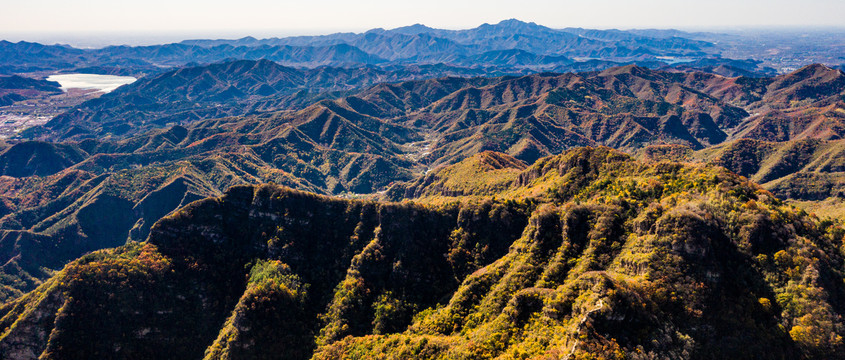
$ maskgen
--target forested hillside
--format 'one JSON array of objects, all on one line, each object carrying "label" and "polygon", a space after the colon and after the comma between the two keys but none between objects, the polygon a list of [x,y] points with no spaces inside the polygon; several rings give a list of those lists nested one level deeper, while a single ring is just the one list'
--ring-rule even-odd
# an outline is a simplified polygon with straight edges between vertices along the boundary
[{"label": "forested hillside", "polygon": [[[604,148],[576,148],[557,156],[544,158],[527,167],[503,154],[482,154],[443,172],[425,196],[412,202],[390,203],[329,198],[271,185],[234,187],[221,196],[193,203],[157,222],[146,241],[94,253],[71,263],[34,291],[2,307],[0,351],[7,358],[316,358],[654,358],[835,358],[843,356],[843,240],[844,228],[787,205],[751,182],[717,166],[640,162],[618,151]],[[484,185],[486,172],[517,170],[509,181]],[[459,195],[435,184],[464,189]],[[484,196],[471,196],[472,189],[483,189]]]}]

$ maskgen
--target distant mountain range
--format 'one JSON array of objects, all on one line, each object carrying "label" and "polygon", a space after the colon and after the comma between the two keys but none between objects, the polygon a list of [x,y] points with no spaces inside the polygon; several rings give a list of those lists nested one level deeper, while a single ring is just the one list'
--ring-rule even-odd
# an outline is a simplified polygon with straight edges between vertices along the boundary
[{"label": "distant mountain range", "polygon": [[78,49],[61,45],[42,45],[37,43],[0,41],[0,73],[20,73],[49,70],[76,71],[117,74],[147,74],[192,63],[205,64],[234,59],[254,60],[265,59],[296,67],[379,65],[402,64],[434,64],[441,63],[458,66],[504,66],[512,71],[525,68],[551,70],[556,67],[567,66],[579,60],[600,59],[618,64],[635,61],[665,64],[680,60],[718,57],[719,53],[712,43],[692,38],[701,35],[674,31],[622,31],[618,30],[556,29],[516,20],[506,20],[496,24],[485,24],[469,30],[442,30],[416,25],[389,30],[375,29],[362,33],[339,33],[331,35],[260,39],[249,37],[233,40],[187,40],[180,43],[148,46],[111,46],[99,49]]},{"label": "distant mountain range", "polygon": [[[511,19],[495,24],[484,24],[474,29],[462,30],[445,30],[430,28],[420,24],[388,30],[374,29],[361,34],[343,33],[320,36],[302,36],[283,38],[257,39],[249,37],[235,40],[185,40],[181,44],[211,47],[223,45],[240,46],[326,46],[344,44],[355,46],[366,52],[391,61],[442,61],[444,56],[455,58],[460,56],[475,55],[489,51],[520,50],[540,55],[616,58],[628,58],[642,56],[704,56],[713,47],[712,43],[675,36],[656,37],[617,30],[555,29]],[[677,32],[681,36],[687,33]]]}]

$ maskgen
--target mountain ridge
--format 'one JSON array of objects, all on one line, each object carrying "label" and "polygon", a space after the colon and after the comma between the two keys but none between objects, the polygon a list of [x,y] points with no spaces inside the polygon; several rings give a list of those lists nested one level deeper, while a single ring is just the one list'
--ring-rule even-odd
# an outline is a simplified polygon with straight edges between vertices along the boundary
[{"label": "mountain ridge", "polygon": [[[32,293],[2,307],[0,350],[7,356],[144,356],[224,358],[228,357],[347,358],[376,355],[417,358],[523,356],[623,356],[671,354],[695,358],[713,356],[780,358],[785,355],[812,358],[836,357],[843,351],[841,337],[824,337],[843,327],[838,299],[845,297],[842,284],[841,228],[817,220],[787,206],[757,186],[721,168],[670,163],[644,164],[609,148],[578,148],[561,155],[542,159],[521,173],[519,180],[493,200],[437,205],[424,203],[378,203],[327,198],[269,185],[233,187],[221,197],[198,201],[156,223],[147,242],[94,253],[71,264]],[[106,330],[94,342],[82,331],[95,324]],[[48,329],[50,336],[33,331],[36,326]],[[156,298],[137,297],[153,289]],[[804,252],[820,256],[812,261]]]},{"label": "mountain ridge", "polygon": [[[480,62],[485,58],[478,56],[489,51],[520,50],[531,52],[534,57],[545,57],[548,65],[566,66],[571,57],[604,58],[618,62],[645,61],[660,62],[659,56],[675,57],[680,56],[713,57],[719,54],[712,43],[680,37],[652,37],[647,33],[632,33],[621,31],[591,30],[587,32],[563,29],[559,30],[511,19],[495,24],[484,24],[474,29],[456,30],[444,30],[425,27],[401,28],[392,30],[374,29],[360,33],[337,33],[329,35],[258,39],[252,37],[230,40],[187,40],[177,43],[142,46],[115,45],[97,49],[76,49],[61,45],[45,45],[23,42],[0,42],[0,55],[8,54],[0,64],[0,73],[14,73],[57,70],[68,71],[76,70],[134,75],[159,73],[162,67],[180,67],[195,63],[212,63],[234,58],[243,60],[263,58],[293,66],[315,67],[323,65],[338,66],[350,66],[392,64],[423,64],[442,63],[467,66],[482,65],[498,65],[494,62]],[[509,71],[540,65],[530,61],[508,63]]]}]

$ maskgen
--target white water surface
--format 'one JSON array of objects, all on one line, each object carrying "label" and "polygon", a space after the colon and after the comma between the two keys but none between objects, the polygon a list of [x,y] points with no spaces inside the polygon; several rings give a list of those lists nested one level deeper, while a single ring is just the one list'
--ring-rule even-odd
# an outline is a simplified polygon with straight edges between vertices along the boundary
[{"label": "white water surface", "polygon": [[84,89],[95,89],[106,93],[110,92],[123,85],[132,83],[138,79],[130,76],[98,75],[100,74],[62,74],[58,75],[49,75],[46,80],[51,81],[55,81],[59,83],[63,91],[73,88]]}]

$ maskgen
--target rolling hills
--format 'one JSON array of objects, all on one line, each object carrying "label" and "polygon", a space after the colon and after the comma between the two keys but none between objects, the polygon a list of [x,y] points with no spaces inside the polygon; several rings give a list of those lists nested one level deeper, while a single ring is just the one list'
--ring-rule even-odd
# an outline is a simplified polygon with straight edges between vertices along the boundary
[{"label": "rolling hills", "polygon": [[[427,79],[395,84],[368,85],[377,82],[450,73],[451,68],[443,67],[420,73],[414,70],[334,69],[296,70],[265,61],[240,61],[174,71],[135,83],[82,105],[23,135],[50,140],[125,137],[170,124],[184,125],[210,118],[286,109],[275,116],[275,123],[292,122],[325,107],[354,122],[363,117],[404,128],[423,137],[432,132],[443,141],[439,156],[452,157],[466,149],[504,151],[530,161],[538,157],[558,153],[567,146],[601,144],[630,151],[652,143],[679,143],[698,149],[723,142],[730,137],[782,141],[806,138],[834,139],[840,137],[843,108],[842,71],[815,64],[786,75],[770,78],[725,77],[706,73],[657,71],[631,65],[602,71],[573,74],[543,73],[516,77]],[[347,94],[330,96],[326,92],[347,90]],[[302,91],[305,83],[315,89],[311,92]],[[494,134],[511,139],[489,138]],[[256,122],[248,117],[240,123]],[[485,149],[485,143],[498,145]]]},{"label": "rolling hills", "polygon": [[[199,120],[301,107],[324,98],[334,98],[346,92],[384,82],[408,80],[424,77],[438,77],[455,74],[463,74],[461,69],[445,66],[415,67],[403,67],[384,70],[369,67],[351,69],[324,67],[313,69],[298,69],[283,66],[268,60],[249,61],[245,60],[184,68],[141,79],[135,83],[80,105],[51,120],[45,127],[49,130],[46,137],[54,140],[108,135],[124,137],[167,126],[185,124]],[[35,137],[44,132],[33,129]]]}]

